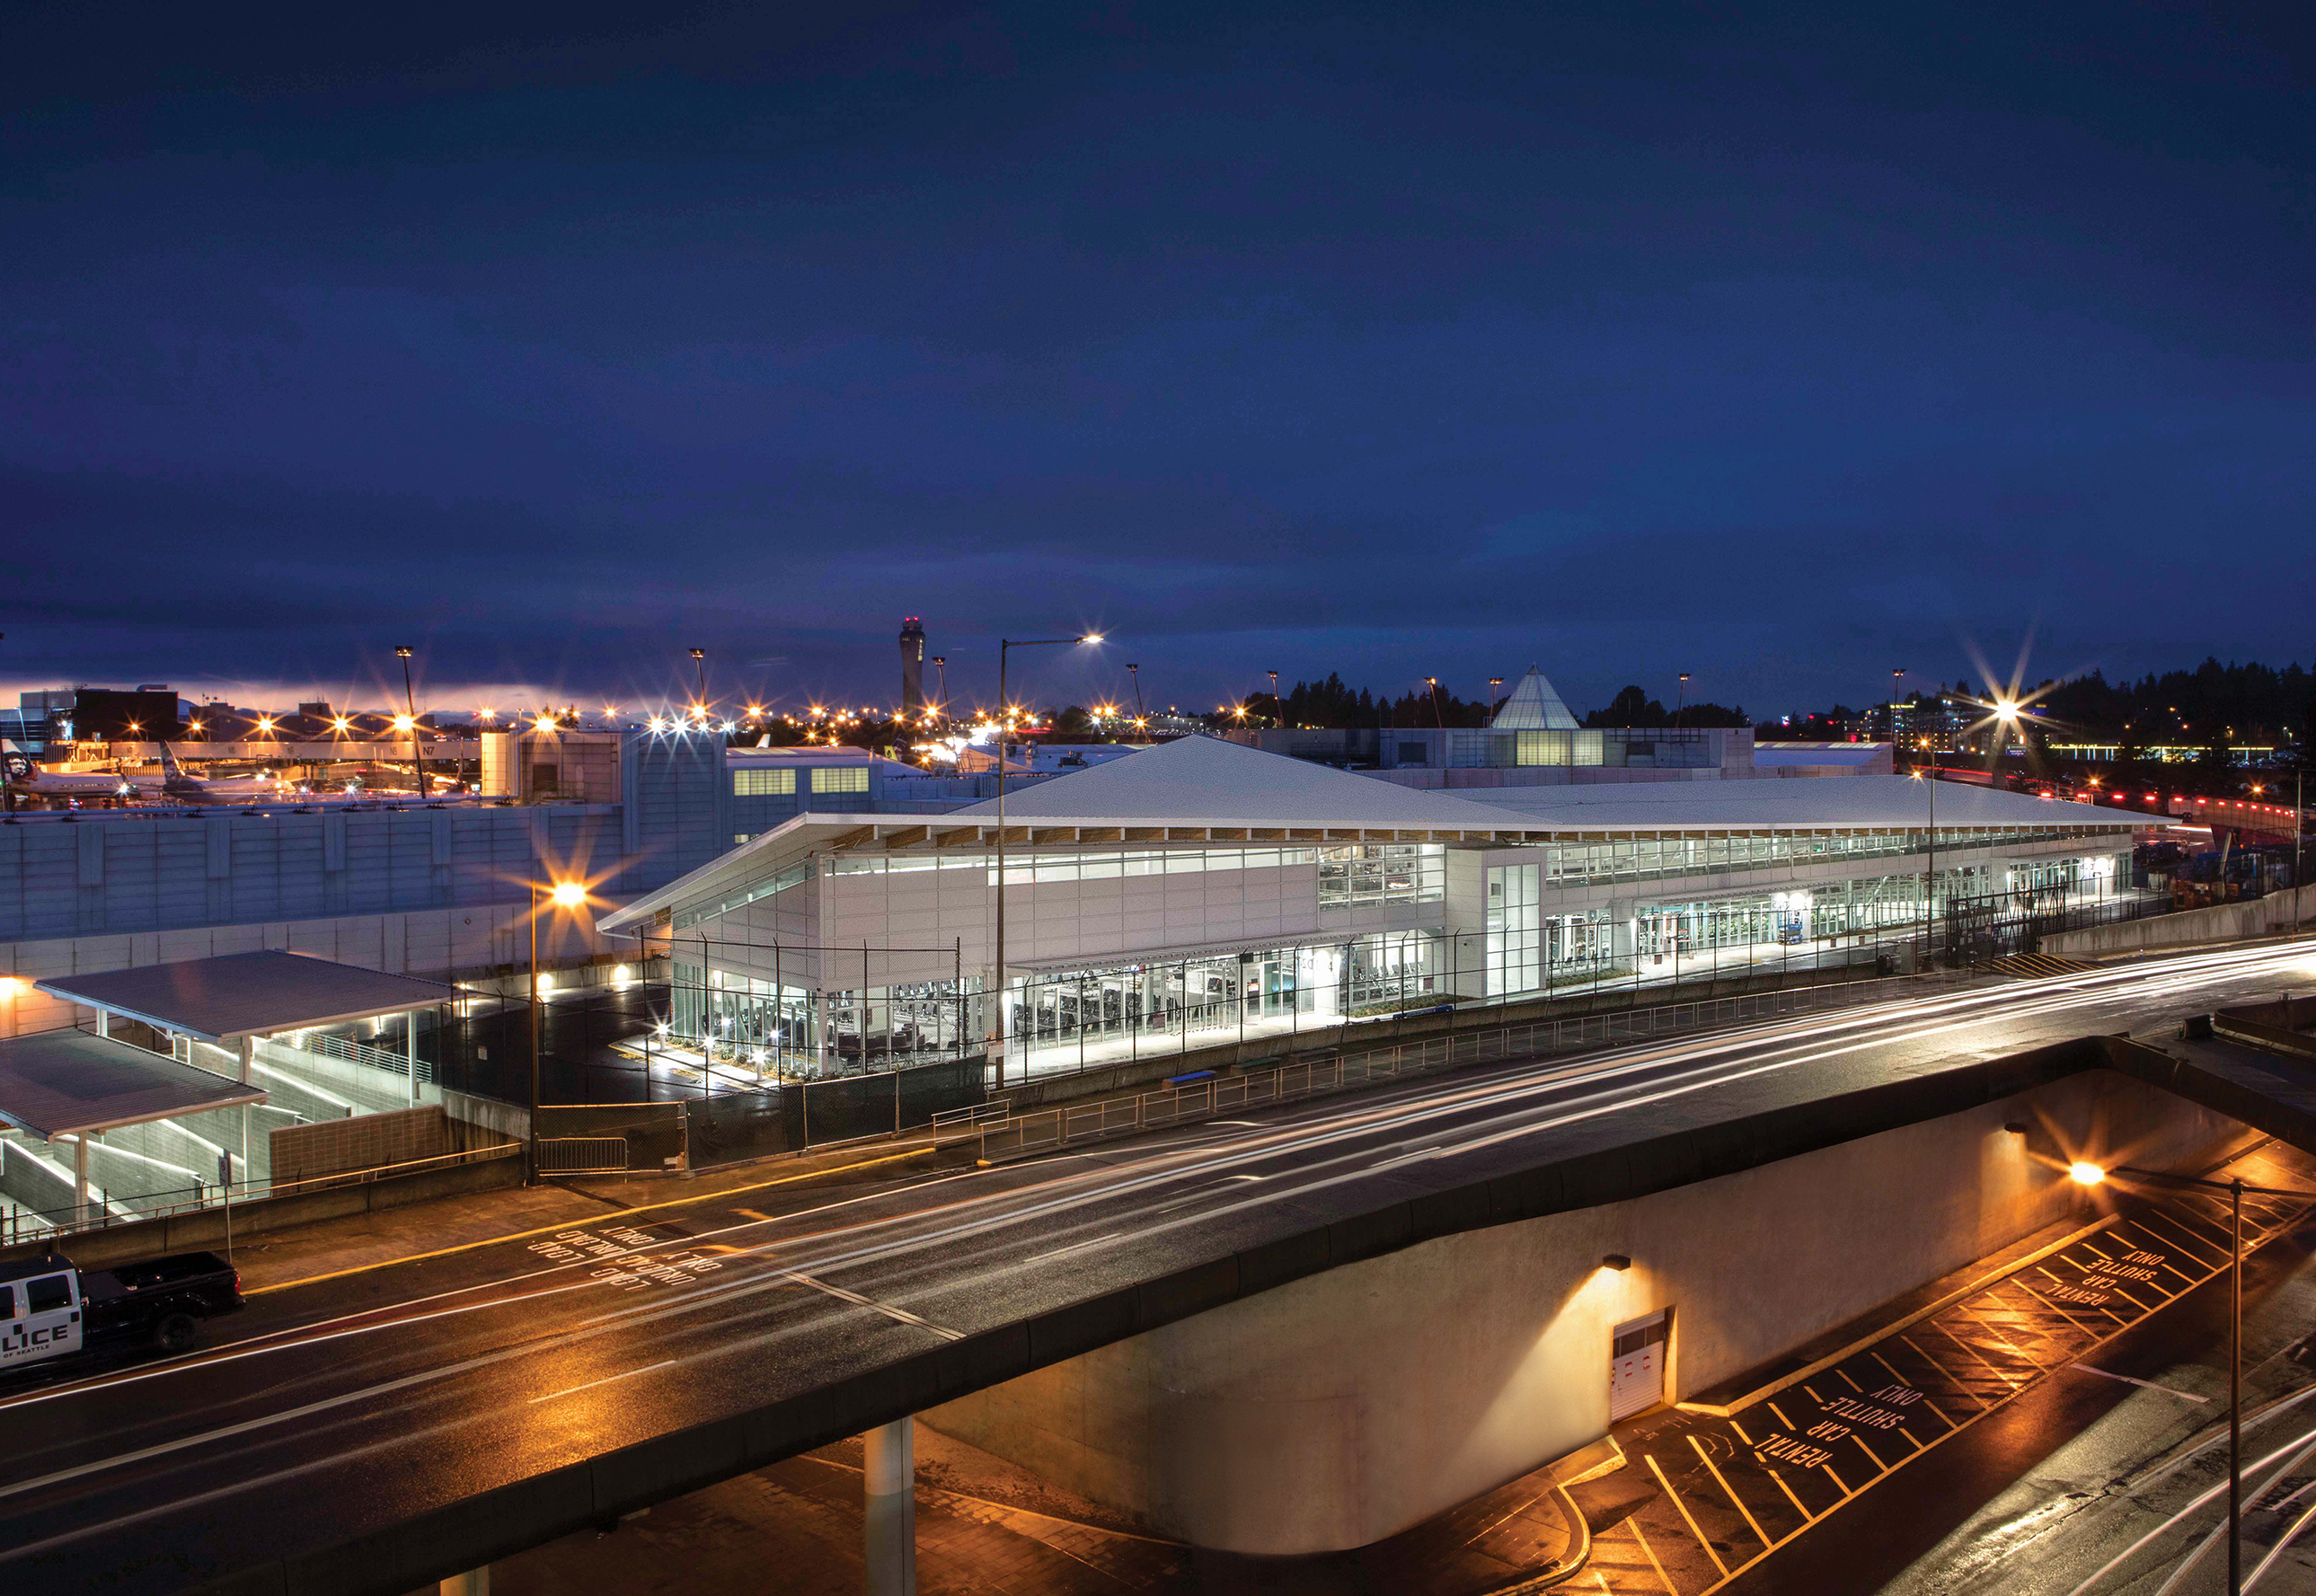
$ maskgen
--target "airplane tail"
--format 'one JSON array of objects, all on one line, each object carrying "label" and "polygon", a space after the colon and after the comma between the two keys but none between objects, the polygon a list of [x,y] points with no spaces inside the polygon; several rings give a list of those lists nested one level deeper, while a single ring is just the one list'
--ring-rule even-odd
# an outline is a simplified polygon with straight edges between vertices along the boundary
[{"label": "airplane tail", "polygon": [[168,742],[165,740],[160,745],[162,764],[165,781],[174,782],[181,778],[183,775]]}]

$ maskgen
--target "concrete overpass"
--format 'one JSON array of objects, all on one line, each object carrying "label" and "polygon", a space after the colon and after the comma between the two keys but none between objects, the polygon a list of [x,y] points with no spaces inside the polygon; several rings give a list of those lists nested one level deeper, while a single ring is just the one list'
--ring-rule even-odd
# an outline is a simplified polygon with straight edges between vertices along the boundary
[{"label": "concrete overpass", "polygon": [[[4,1405],[19,1445],[0,1470],[0,1568],[48,1587],[129,1592],[401,1592],[824,1443],[953,1403],[940,1421],[1002,1439],[993,1387],[1034,1403],[1033,1377],[1173,1327],[1196,1337],[1246,1311],[1474,1240],[1492,1247],[1582,1221],[1545,1246],[1563,1273],[1598,1269],[1618,1210],[1727,1184],[1848,1166],[1840,1201],[1755,1214],[1724,1202],[1723,1244],[1785,1264],[1775,1335],[1796,1342],[1966,1257],[1987,1228],[1959,1234],[1923,1195],[1984,1198],[1992,1226],[2032,1228],[2055,1197],[2055,1176],[2003,1129],[2026,1104],[2049,1146],[2142,1140],[2141,1157],[2182,1155],[2235,1119],[2316,1146],[2316,1102],[2252,1065],[2174,1058],[2116,1033],[2164,1032],[2181,1012],[2274,993],[2309,972],[2305,945],[2173,958],[2124,971],[1988,989],[1586,1059],[1518,1063],[1266,1115],[1259,1125],[1198,1125],[1088,1154],[948,1174],[778,1214],[697,1208],[687,1218],[512,1242],[265,1298],[233,1342],[198,1358],[24,1393]],[[1295,1520],[1298,1537],[1367,1534],[1488,1469],[1534,1467],[1591,1420],[1574,1406],[1490,1429],[1486,1446],[1408,1481],[1364,1518]],[[1477,1367],[1524,1332],[1535,1343],[1565,1303],[1497,1314]],[[1196,1532],[1240,1535],[1223,1504],[1178,1498],[1157,1507]],[[1332,1352],[1411,1367],[1406,1343],[1354,1346],[1334,1336]],[[1405,1414],[1354,1423],[1350,1444],[1387,1446]],[[1704,1360],[1755,1353],[1733,1330]],[[1343,1298],[1305,1294],[1301,1306],[1336,1317]],[[1887,1152],[1895,1180],[1861,1178]]]}]

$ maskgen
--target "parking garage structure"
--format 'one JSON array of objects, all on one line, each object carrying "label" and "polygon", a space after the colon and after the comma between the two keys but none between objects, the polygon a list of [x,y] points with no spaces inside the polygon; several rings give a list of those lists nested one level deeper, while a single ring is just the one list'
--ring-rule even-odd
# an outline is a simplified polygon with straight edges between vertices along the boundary
[{"label": "parking garage structure", "polygon": [[841,1074],[985,1053],[995,1083],[1127,1060],[1162,1059],[1222,1041],[1297,1042],[1374,1018],[1781,967],[1911,959],[1958,904],[2008,893],[2124,894],[2135,814],[1951,785],[1939,788],[1934,882],[1927,790],[1911,778],[1509,789],[1465,794],[1410,789],[1211,738],[1190,738],[1050,782],[1008,800],[1002,829],[1007,936],[1002,980],[994,968],[1000,829],[994,803],[925,818],[805,812],[600,922],[607,935],[664,936],[677,978],[672,1042],[731,1058],[766,1076]]}]

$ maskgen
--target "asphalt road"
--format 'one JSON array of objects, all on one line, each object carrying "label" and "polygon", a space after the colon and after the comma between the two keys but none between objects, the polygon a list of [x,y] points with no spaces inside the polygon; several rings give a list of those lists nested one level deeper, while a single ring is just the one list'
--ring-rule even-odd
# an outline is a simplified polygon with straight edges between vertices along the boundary
[{"label": "asphalt road", "polygon": [[0,1570],[40,1588],[156,1593],[383,1530],[399,1520],[659,1435],[815,1391],[956,1341],[1399,1200],[1765,1102],[1803,1099],[2092,1033],[2156,1033],[2184,1013],[2272,994],[2316,974],[2316,949],[2304,945],[2156,959],[2119,971],[1993,987],[1594,1055],[1495,1066],[989,1170],[940,1170],[877,1187],[765,1202],[747,1197],[358,1272],[261,1297],[200,1354],[33,1388],[0,1401]]}]

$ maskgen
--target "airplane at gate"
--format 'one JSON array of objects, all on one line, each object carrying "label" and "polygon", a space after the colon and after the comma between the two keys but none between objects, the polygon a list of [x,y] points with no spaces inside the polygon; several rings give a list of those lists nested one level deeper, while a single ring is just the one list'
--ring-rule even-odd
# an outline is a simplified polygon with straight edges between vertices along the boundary
[{"label": "airplane at gate", "polygon": [[165,801],[192,804],[235,804],[280,801],[284,795],[283,785],[274,776],[209,779],[193,776],[184,772],[178,763],[168,742],[160,744],[164,777],[162,792]]},{"label": "airplane at gate", "polygon": [[67,799],[85,799],[135,796],[138,789],[116,772],[58,772],[43,770],[38,762],[22,754],[13,742],[0,746],[0,752],[5,752],[6,790],[19,796]]}]

